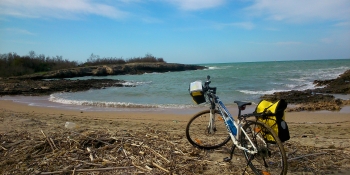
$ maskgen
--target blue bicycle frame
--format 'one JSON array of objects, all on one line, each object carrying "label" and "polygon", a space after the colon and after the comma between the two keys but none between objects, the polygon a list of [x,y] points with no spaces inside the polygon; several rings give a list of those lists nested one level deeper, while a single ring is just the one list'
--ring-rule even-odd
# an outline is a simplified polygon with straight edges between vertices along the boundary
[{"label": "blue bicycle frame", "polygon": [[[251,154],[255,154],[259,151],[257,149],[249,137],[245,137],[249,140],[250,144],[253,148],[252,151],[250,148],[249,150],[245,147],[241,146],[241,143],[237,140],[239,139],[241,134],[243,134],[247,136],[246,132],[242,129],[242,124],[240,119],[238,124],[237,122],[236,122],[228,110],[223,103],[219,98],[219,97],[214,94],[210,92],[207,92],[211,94],[207,94],[212,97],[213,101],[210,100],[212,104],[211,108],[210,109],[210,116],[209,129],[210,127],[209,132],[214,132],[213,127],[214,129],[215,123],[215,118],[214,111],[216,106],[218,112],[219,110],[225,122],[226,127],[233,142],[238,148],[247,152]],[[237,130],[236,134],[234,134],[234,130]]]}]

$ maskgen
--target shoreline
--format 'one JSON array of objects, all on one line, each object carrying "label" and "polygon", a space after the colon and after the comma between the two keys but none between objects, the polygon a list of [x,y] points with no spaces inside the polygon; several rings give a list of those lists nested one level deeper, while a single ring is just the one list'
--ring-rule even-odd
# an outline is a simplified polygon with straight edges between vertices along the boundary
[{"label": "shoreline", "polygon": [[[49,93],[45,95],[4,95],[0,96],[0,100],[8,100],[29,105],[30,106],[37,106],[62,109],[69,110],[92,111],[104,111],[125,112],[129,111],[144,112],[170,112],[190,114],[194,111],[199,111],[196,109],[208,109],[207,104],[195,105],[196,104],[179,106],[173,105],[149,105],[130,105],[126,103],[122,105],[116,104],[108,105],[108,104],[104,107],[103,101],[101,104],[97,103],[93,103],[89,102],[78,104],[54,102],[49,100],[50,96]],[[316,101],[310,102],[288,103],[287,112],[307,112],[305,111],[322,113],[326,112],[331,113],[335,112],[344,113],[350,113],[350,94],[319,93],[316,93],[316,95],[327,96],[331,96],[335,98],[329,101],[321,99],[313,99]],[[274,97],[270,99],[270,98],[261,97],[261,100],[275,101],[279,99],[287,99],[283,97],[286,95],[295,98],[313,98],[314,94],[307,94],[310,92],[304,93],[311,90],[307,90],[304,92],[294,91],[278,92],[280,93],[269,95]],[[226,107],[230,110],[234,110],[235,112],[230,114],[234,115],[237,113],[236,108],[236,104],[226,104]],[[248,106],[254,108],[249,111],[254,111],[254,110],[258,102],[253,102],[253,105]],[[285,94],[281,98],[280,96],[281,92]],[[302,95],[297,95],[294,93],[302,93]]]},{"label": "shoreline", "polygon": [[[28,112],[54,114],[65,114],[83,116],[91,116],[95,115],[101,119],[138,119],[142,120],[141,118],[136,116],[141,116],[145,119],[162,120],[172,120],[172,118],[180,119],[182,121],[186,121],[195,114],[203,110],[210,109],[206,106],[194,108],[176,109],[173,108],[169,109],[162,109],[158,108],[152,109],[144,108],[140,109],[128,108],[109,109],[96,107],[96,108],[101,110],[84,110],[85,106],[73,105],[66,105],[69,106],[76,106],[72,108],[68,108],[60,106],[62,104],[55,104],[58,106],[50,106],[52,107],[45,106],[29,105],[28,103],[24,103],[16,102],[12,100],[5,100],[0,97],[0,109],[7,110],[13,110],[17,112]],[[291,112],[286,112],[286,121],[290,123],[330,123],[343,122],[350,121],[350,105],[344,107],[342,111],[313,111]],[[247,106],[246,110],[242,111],[242,114],[254,112],[256,105],[250,105],[252,106]],[[232,116],[236,117],[237,113],[237,109],[233,107],[230,107],[229,110]],[[44,100],[44,102],[48,102],[48,100]]]},{"label": "shoreline", "polygon": [[[0,97],[0,102],[5,100],[10,101],[21,104],[25,104],[29,106],[34,106],[54,109],[61,110],[74,110],[84,112],[90,111],[101,112],[137,112],[158,113],[181,114],[194,114],[198,112],[203,110],[208,109],[208,105],[197,105],[192,107],[178,108],[171,107],[167,108],[143,108],[113,107],[103,107],[84,105],[66,104],[49,101],[49,96],[25,96],[18,95],[14,96],[4,96]],[[299,105],[289,104],[287,108],[288,113],[292,112],[296,112],[298,113],[303,112],[326,113],[346,113],[350,114],[350,104],[344,106],[338,111],[321,110],[309,111],[288,111],[288,109],[293,109]],[[237,105],[230,105],[225,107],[227,107],[232,115],[235,116],[237,113]],[[247,106],[247,109],[242,113],[249,113],[254,111],[257,104],[252,104],[254,105]],[[349,97],[349,94],[345,95]]]}]

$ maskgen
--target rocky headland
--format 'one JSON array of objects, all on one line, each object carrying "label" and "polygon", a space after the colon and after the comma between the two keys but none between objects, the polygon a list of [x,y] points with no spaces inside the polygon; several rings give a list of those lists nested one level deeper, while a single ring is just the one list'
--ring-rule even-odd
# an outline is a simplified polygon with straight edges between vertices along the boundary
[{"label": "rocky headland", "polygon": [[43,73],[39,73],[21,76],[19,77],[15,77],[12,79],[31,79],[33,80],[42,79],[69,78],[75,77],[94,76],[122,75],[129,74],[139,74],[157,72],[159,73],[168,72],[182,71],[191,70],[205,69],[204,66],[191,65],[172,63],[128,63],[126,64],[110,65],[94,66],[80,67],[68,69],[64,69],[55,71],[51,71]]},{"label": "rocky headland", "polygon": [[70,92],[83,91],[91,89],[99,89],[109,87],[118,87],[125,86],[123,80],[101,79],[75,80],[63,79],[68,78],[90,76],[103,76],[114,75],[139,74],[156,72],[183,71],[189,70],[206,69],[202,66],[168,63],[128,63],[130,64],[94,66],[73,68],[47,72],[7,78],[0,78],[0,96],[7,95],[24,95],[29,96],[48,95],[57,92]]}]

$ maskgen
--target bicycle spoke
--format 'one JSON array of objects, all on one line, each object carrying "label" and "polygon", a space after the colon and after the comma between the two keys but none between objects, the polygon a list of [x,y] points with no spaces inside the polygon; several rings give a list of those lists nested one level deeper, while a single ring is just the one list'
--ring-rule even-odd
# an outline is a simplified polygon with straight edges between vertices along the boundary
[{"label": "bicycle spoke", "polygon": [[208,124],[210,119],[210,110],[206,110],[199,113],[195,115],[194,116],[190,121],[187,126],[186,131],[186,136],[189,142],[193,145],[199,148],[204,149],[214,149],[222,146],[227,143],[230,139],[230,138],[223,120],[222,118],[216,110],[215,113],[215,120],[214,125],[212,129],[212,132],[210,132],[210,125]]},{"label": "bicycle spoke", "polygon": [[241,144],[248,149],[253,149],[246,137],[249,137],[257,149],[258,153],[254,155],[249,154],[249,153],[244,151],[244,154],[247,160],[248,164],[255,173],[264,174],[285,174],[287,169],[286,164],[286,158],[283,146],[280,142],[273,144],[266,141],[267,136],[272,137],[279,141],[275,133],[271,133],[271,132],[263,123],[257,122],[249,121],[244,128],[248,136],[242,135],[241,138]]},{"label": "bicycle spoke", "polygon": [[[241,115],[241,111],[245,109],[247,105],[251,105],[251,102],[238,101],[234,101],[238,107],[238,122],[234,120],[234,119],[223,103],[216,94],[216,87],[210,87],[210,75],[207,76],[207,81],[202,85],[201,81],[195,81],[190,84],[190,92],[196,103],[203,103],[203,101],[197,99],[205,99],[204,101],[209,102],[211,110],[206,110],[198,113],[191,118],[186,127],[186,137],[191,144],[199,148],[206,149],[214,149],[224,145],[230,140],[230,132],[232,132],[232,136],[239,136],[233,142],[233,146],[229,157],[224,159],[224,161],[231,161],[234,149],[236,147],[242,150],[247,161],[247,165],[243,171],[246,172],[248,165],[254,173],[261,175],[278,174],[285,175],[287,172],[287,161],[285,152],[282,144],[276,133],[269,126],[262,122],[246,120],[246,118],[254,116],[256,118],[256,113],[247,114]],[[243,127],[238,128],[238,133],[236,133],[236,126],[245,123]],[[228,126],[230,131],[227,133],[226,125]]]}]

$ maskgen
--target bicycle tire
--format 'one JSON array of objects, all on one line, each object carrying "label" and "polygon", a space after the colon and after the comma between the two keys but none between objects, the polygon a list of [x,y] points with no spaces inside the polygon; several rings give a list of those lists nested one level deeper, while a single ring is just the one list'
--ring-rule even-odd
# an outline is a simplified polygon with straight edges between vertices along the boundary
[{"label": "bicycle tire", "polygon": [[[247,164],[255,174],[259,175],[272,174],[278,174],[283,175],[287,174],[287,159],[285,151],[282,143],[275,132],[269,126],[264,123],[257,121],[247,121],[243,128],[258,150],[258,154],[250,154],[244,150],[244,156],[247,160]],[[240,141],[243,146],[248,149],[252,149],[250,142],[246,139],[246,135],[242,133],[240,137]],[[267,141],[266,136],[271,137],[276,141],[274,143]]]},{"label": "bicycle tire", "polygon": [[215,122],[215,129],[214,133],[209,133],[208,130],[208,125],[210,117],[210,110],[204,110],[194,115],[189,121],[186,128],[186,136],[188,141],[194,146],[201,149],[215,149],[220,147],[224,145],[230,140],[230,136],[226,128],[226,126],[222,117],[219,111],[215,110],[214,112]]}]

